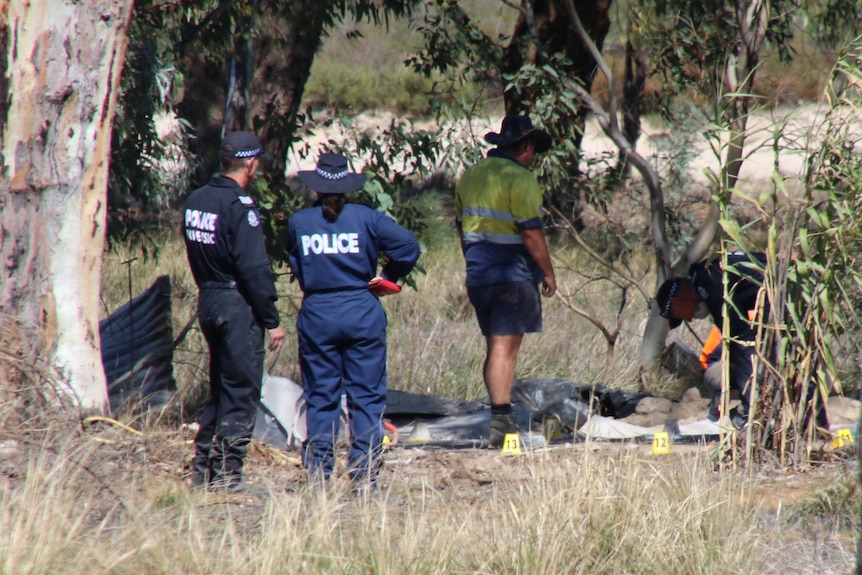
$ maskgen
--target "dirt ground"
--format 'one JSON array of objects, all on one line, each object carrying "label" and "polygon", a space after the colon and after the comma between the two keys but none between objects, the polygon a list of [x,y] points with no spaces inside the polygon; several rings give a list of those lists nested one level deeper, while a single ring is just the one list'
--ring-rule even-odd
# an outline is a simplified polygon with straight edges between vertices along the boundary
[{"label": "dirt ground", "polygon": [[[170,490],[188,492],[188,464],[192,454],[192,430],[153,428],[143,433],[106,423],[96,423],[71,436],[67,445],[53,445],[35,432],[17,434],[11,429],[0,429],[0,492],[23,487],[33,461],[48,463],[53,456],[69,462],[82,473],[81,496],[100,503],[107,510],[134,498],[130,485],[140,493]],[[650,443],[592,442],[569,442],[518,455],[506,455],[497,450],[435,445],[396,445],[386,450],[380,490],[394,502],[431,497],[441,503],[479,501],[502,490],[508,492],[535,480],[533,462],[537,457],[550,464],[585,456],[615,458],[627,455],[652,467],[704,457],[715,445],[674,444],[669,455],[651,455]],[[842,481],[856,486],[856,463],[851,450],[832,453],[824,462],[800,471],[763,466],[754,477],[739,471],[730,476],[748,486],[750,504],[764,537],[772,542],[768,548],[770,569],[765,573],[848,573],[856,562],[854,526],[835,526],[824,520],[805,524],[786,521],[789,510],[811,499],[823,485]],[[245,477],[250,491],[242,495],[198,494],[201,505],[230,504],[233,517],[258,518],[272,494],[308,490],[308,478],[301,465],[298,449],[279,450],[255,440],[250,448]],[[345,491],[350,488],[346,479],[336,479]]]},{"label": "dirt ground", "polygon": [[[790,179],[801,176],[805,167],[805,157],[801,149],[815,146],[820,134],[824,106],[813,103],[802,106],[783,107],[755,112],[749,121],[745,162],[740,173],[742,188],[771,174],[776,164],[781,174]],[[319,127],[308,141],[311,150],[316,150],[329,140],[341,141],[355,137],[357,133],[376,132],[390,125],[396,118],[392,113],[370,113],[358,116],[351,124],[353,129],[345,131],[335,123]],[[668,128],[647,118],[643,121],[642,134],[637,147],[639,153],[655,160],[656,155],[668,155],[670,134]],[[587,122],[582,147],[585,161],[616,154],[616,146],[602,131],[595,118],[590,117]],[[689,165],[688,174],[692,181],[706,185],[709,181],[703,170],[707,169],[720,170],[720,160],[705,138],[697,138],[694,142],[696,150]],[[317,153],[303,157],[294,151],[288,161],[288,174],[292,175],[299,170],[314,169]],[[503,116],[478,118],[473,122],[472,133],[479,135],[498,130]],[[789,151],[776,160],[774,152],[775,126],[784,124],[784,134],[777,142]],[[424,126],[421,121],[414,124],[419,129]]]},{"label": "dirt ground", "polygon": [[[382,491],[397,498],[426,497],[429,491],[442,501],[457,499],[460,504],[485,498],[498,490],[511,491],[535,479],[531,458],[546,458],[552,467],[556,461],[583,457],[587,449],[592,457],[621,458],[624,454],[653,467],[658,459],[665,465],[703,460],[717,448],[715,444],[674,444],[669,455],[652,455],[650,443],[592,442],[588,444],[576,442],[552,445],[538,452],[507,456],[497,450],[459,447],[454,449],[438,446],[396,446],[387,450],[380,482]],[[742,472],[733,473],[733,480],[748,486],[748,500],[766,544],[766,569],[762,575],[795,573],[826,574],[851,572],[855,567],[856,539],[853,527],[835,525],[831,519],[801,522],[793,518],[793,510],[817,500],[822,487],[848,481],[855,487],[858,474],[853,452],[842,451],[823,455],[824,462],[802,471],[763,466],[754,477]],[[249,459],[248,480],[251,485],[282,486],[289,490],[302,489],[308,479],[301,465],[298,449],[284,452],[257,443]],[[346,454],[342,453],[339,461],[344,461]]]}]

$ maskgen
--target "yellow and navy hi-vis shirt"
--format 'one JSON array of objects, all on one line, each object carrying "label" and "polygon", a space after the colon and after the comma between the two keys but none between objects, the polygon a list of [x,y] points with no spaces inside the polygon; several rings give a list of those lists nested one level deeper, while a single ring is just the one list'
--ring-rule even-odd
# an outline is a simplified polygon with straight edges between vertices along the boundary
[{"label": "yellow and navy hi-vis shirt", "polygon": [[456,186],[455,197],[456,216],[460,222],[467,270],[466,285],[474,286],[523,281],[541,282],[543,274],[524,246],[520,230],[541,228],[542,191],[533,173],[500,150],[496,149],[490,152],[485,160],[467,169]]}]

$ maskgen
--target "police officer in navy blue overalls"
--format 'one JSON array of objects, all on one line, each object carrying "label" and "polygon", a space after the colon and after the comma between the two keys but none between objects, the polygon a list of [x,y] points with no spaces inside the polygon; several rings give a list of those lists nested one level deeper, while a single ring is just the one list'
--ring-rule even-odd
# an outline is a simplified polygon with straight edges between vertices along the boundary
[{"label": "police officer in navy blue overalls", "polygon": [[241,489],[242,469],[262,388],[264,354],[264,330],[268,331],[271,351],[280,349],[286,335],[274,303],[277,296],[265,248],[260,218],[254,199],[244,191],[257,174],[262,159],[269,160],[256,136],[248,132],[232,132],[225,137],[220,150],[222,173],[191,194],[185,205],[183,230],[189,263],[199,291],[199,322],[210,351],[210,398],[200,419],[192,465],[194,487],[217,487],[235,491]]},{"label": "police officer in navy blue overalls", "polygon": [[287,246],[290,264],[305,296],[296,322],[308,429],[302,452],[304,465],[318,478],[328,479],[334,468],[334,446],[338,431],[342,391],[346,391],[351,442],[348,460],[350,477],[360,485],[376,486],[382,440],[382,421],[386,397],[386,317],[380,301],[368,289],[368,282],[376,276],[379,252],[385,252],[388,259],[381,271],[380,277],[395,281],[410,272],[419,257],[419,246],[414,236],[388,216],[366,205],[345,202],[343,194],[360,189],[366,180],[365,175],[350,173],[344,155],[323,153],[314,171],[299,171],[301,180],[318,194],[314,205],[295,214],[289,222]]}]

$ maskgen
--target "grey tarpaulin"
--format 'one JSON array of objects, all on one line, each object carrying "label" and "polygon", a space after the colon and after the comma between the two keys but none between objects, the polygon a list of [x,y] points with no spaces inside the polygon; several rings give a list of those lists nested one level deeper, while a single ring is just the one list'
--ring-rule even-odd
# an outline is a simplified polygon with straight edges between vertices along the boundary
[{"label": "grey tarpaulin", "polygon": [[174,395],[176,388],[172,367],[173,338],[171,315],[171,284],[168,276],[159,276],[150,288],[116,310],[99,324],[101,343],[102,361],[107,381],[110,402],[113,410],[121,411],[141,402],[147,406],[165,405]]},{"label": "grey tarpaulin", "polygon": [[385,416],[393,421],[404,418],[427,417],[435,417],[464,414],[481,409],[483,404],[479,401],[471,401],[435,395],[424,395],[389,389],[387,393],[387,399],[385,411]]}]

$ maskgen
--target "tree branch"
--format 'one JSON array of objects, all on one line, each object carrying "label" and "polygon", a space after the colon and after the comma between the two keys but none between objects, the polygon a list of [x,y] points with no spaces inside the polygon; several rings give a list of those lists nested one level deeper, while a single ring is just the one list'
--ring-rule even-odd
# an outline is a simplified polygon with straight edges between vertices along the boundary
[{"label": "tree branch", "polygon": [[552,207],[551,210],[563,223],[566,229],[576,242],[590,257],[627,282],[628,285],[633,286],[638,290],[647,302],[652,298],[642,289],[637,281],[615,266],[604,258],[588,245],[582,238],[576,228],[569,219],[564,216],[557,207]]}]

